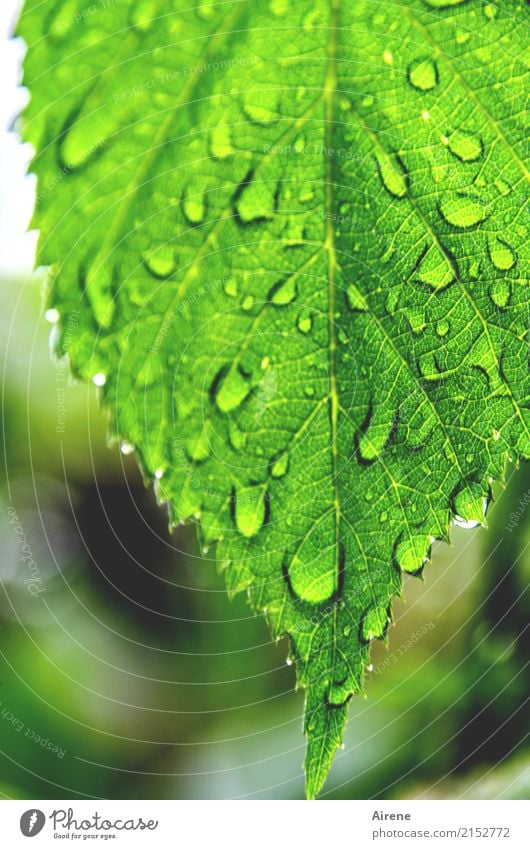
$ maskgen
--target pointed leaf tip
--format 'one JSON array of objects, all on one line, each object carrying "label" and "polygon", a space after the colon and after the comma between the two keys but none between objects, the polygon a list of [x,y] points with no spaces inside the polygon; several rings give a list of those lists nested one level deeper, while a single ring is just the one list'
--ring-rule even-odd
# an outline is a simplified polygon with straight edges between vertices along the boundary
[{"label": "pointed leaf tip", "polygon": [[321,694],[316,698],[310,689],[306,701],[305,724],[305,731],[307,735],[307,749],[304,767],[306,796],[308,800],[314,800],[322,789],[330,770],[335,753],[342,743],[343,733],[347,717],[348,701],[341,705],[332,706],[322,699]]}]

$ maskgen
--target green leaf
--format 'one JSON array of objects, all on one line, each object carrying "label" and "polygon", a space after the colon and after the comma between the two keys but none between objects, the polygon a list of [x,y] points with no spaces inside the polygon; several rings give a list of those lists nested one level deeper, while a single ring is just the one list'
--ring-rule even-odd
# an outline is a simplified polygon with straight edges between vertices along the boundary
[{"label": "green leaf", "polygon": [[447,539],[452,519],[467,526],[483,522],[492,479],[503,480],[507,463],[530,455],[528,345],[528,232],[525,112],[527,9],[513,0],[404,0],[396,4],[323,0],[205,3],[140,1],[135,3],[27,2],[17,30],[28,45],[24,79],[32,97],[23,117],[24,138],[34,144],[39,196],[33,225],[40,229],[38,263],[52,266],[48,305],[60,314],[57,348],[80,378],[94,380],[112,417],[112,431],[135,450],[174,522],[199,520],[202,543],[215,542],[230,594],[245,589],[254,609],[264,612],[275,635],[289,634],[299,685],[306,689],[307,793],[317,795],[340,743],[351,695],[361,690],[371,640],[384,638],[403,573],[421,572],[434,538]]}]

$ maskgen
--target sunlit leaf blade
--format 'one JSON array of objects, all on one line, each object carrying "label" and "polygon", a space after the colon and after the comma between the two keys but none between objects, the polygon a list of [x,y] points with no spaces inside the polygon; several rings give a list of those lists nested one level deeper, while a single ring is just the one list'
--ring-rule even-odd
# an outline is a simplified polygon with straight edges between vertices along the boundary
[{"label": "sunlit leaf blade", "polygon": [[392,597],[401,592],[402,572],[417,573],[428,559],[433,538],[447,539],[452,518],[467,526],[483,523],[492,479],[503,479],[507,462],[529,456],[527,133],[524,128],[528,7],[512,0],[403,0],[397,3],[327,0],[203,3],[150,1],[95,4],[27,1],[18,29],[28,46],[24,78],[32,96],[23,118],[23,134],[37,148],[32,167],[39,180],[34,226],[41,230],[38,263],[53,266],[48,305],[60,315],[57,352],[68,354],[74,374],[99,385],[117,437],[135,448],[146,475],[156,480],[158,497],[168,503],[172,521],[197,521],[204,545],[214,541],[230,593],[247,590],[253,608],[264,611],[275,635],[289,634],[299,682],[306,690],[307,791],[317,795],[342,737],[350,696],[362,688],[370,641],[386,635]]}]

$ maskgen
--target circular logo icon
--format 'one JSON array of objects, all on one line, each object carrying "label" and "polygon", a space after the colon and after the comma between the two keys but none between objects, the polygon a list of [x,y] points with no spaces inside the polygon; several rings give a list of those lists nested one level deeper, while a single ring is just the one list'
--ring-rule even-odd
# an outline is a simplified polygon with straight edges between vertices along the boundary
[{"label": "circular logo icon", "polygon": [[23,835],[27,837],[33,837],[40,833],[40,832],[44,826],[46,819],[45,815],[40,809],[30,809],[23,813],[20,819],[20,828]]}]

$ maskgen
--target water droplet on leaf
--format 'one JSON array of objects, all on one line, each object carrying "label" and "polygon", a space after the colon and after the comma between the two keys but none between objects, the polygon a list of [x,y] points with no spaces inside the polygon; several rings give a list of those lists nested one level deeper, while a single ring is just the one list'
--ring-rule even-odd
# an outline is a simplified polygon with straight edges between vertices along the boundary
[{"label": "water droplet on leaf", "polygon": [[238,284],[236,278],[230,277],[224,281],[223,286],[225,293],[230,297],[236,297],[238,294]]},{"label": "water droplet on leaf", "polygon": [[281,280],[273,285],[268,294],[268,300],[273,304],[277,306],[281,306],[289,304],[296,298],[297,292],[296,281],[295,276],[291,275],[285,280]]},{"label": "water droplet on leaf", "polygon": [[66,2],[62,3],[57,12],[48,25],[48,31],[54,40],[60,41],[68,34],[76,22],[76,15],[78,11],[76,0],[66,0]]},{"label": "water droplet on leaf", "polygon": [[[377,406],[371,413],[367,424],[364,431],[360,433],[357,440],[358,450],[361,457],[365,462],[372,462],[377,459],[387,444],[394,431],[394,418],[389,409]],[[367,500],[371,491],[369,489],[366,493]]]},{"label": "water droplet on leaf", "polygon": [[136,28],[142,32],[146,32],[150,27],[156,14],[155,5],[154,0],[136,0],[132,7],[130,14],[130,22],[131,26]]},{"label": "water droplet on leaf", "polygon": [[424,58],[413,61],[408,70],[408,78],[413,87],[424,92],[430,90],[436,86],[438,81],[438,72],[436,64],[431,58]]},{"label": "water droplet on leaf", "polygon": [[433,353],[426,353],[419,358],[419,368],[421,376],[428,381],[434,381],[440,379],[440,371]]},{"label": "water droplet on leaf", "polygon": [[424,0],[425,3],[432,8],[439,9],[444,9],[460,5],[468,0]]},{"label": "water droplet on leaf", "polygon": [[253,122],[265,127],[270,125],[278,120],[278,90],[273,88],[259,88],[251,89],[245,93],[245,97],[243,107],[245,113]]},{"label": "water droplet on leaf", "polygon": [[280,17],[284,16],[287,11],[289,5],[287,0],[271,0],[270,5],[270,9],[273,15]]},{"label": "water droplet on leaf", "polygon": [[458,30],[456,34],[456,41],[458,44],[462,44],[466,43],[469,39],[471,35],[470,31],[466,30]]},{"label": "water droplet on leaf", "polygon": [[235,152],[234,148],[232,146],[230,134],[228,127],[218,124],[212,129],[210,137],[210,149],[213,156],[219,160],[223,160]]},{"label": "water droplet on leaf", "polygon": [[459,159],[464,162],[472,162],[478,160],[481,156],[483,152],[483,146],[481,140],[472,134],[459,131],[455,131],[448,136],[448,146],[450,151]]},{"label": "water droplet on leaf", "polygon": [[266,516],[266,488],[262,485],[254,485],[238,489],[235,495],[235,513],[236,525],[240,533],[247,538],[255,536],[261,529],[264,523]]},{"label": "water droplet on leaf", "polygon": [[190,458],[197,463],[203,462],[210,455],[210,441],[211,435],[210,433],[211,427],[206,420],[199,434],[192,437],[188,440],[186,445]]},{"label": "water droplet on leaf", "polygon": [[56,324],[60,319],[60,315],[59,311],[55,308],[50,308],[45,311],[45,317],[48,322],[52,324]]},{"label": "water droplet on leaf", "polygon": [[336,677],[329,689],[327,696],[327,700],[330,705],[337,706],[342,706],[347,702],[352,693],[351,679],[348,673],[348,666],[343,662],[342,664],[336,664],[333,673]]},{"label": "water droplet on leaf", "polygon": [[326,601],[332,597],[337,588],[337,570],[335,546],[330,546],[319,553],[311,548],[311,559],[306,562],[304,555],[310,547],[306,544],[302,544],[301,550],[294,556],[288,569],[289,582],[294,593],[303,601],[309,604],[318,604]]},{"label": "water droplet on leaf", "polygon": [[440,207],[440,211],[443,217],[450,225],[464,229],[474,226],[484,221],[488,217],[489,213],[485,205],[475,198],[463,195],[449,197],[443,201]]},{"label": "water droplet on leaf", "polygon": [[445,319],[440,319],[436,324],[436,332],[438,336],[442,337],[446,336],[449,331],[450,327],[449,322]]},{"label": "water droplet on leaf", "polygon": [[240,406],[240,405],[250,393],[252,387],[248,376],[243,374],[239,367],[231,366],[225,374],[217,377],[214,383],[215,400],[218,407],[222,412],[229,412]]},{"label": "water droplet on leaf", "polygon": [[467,529],[470,529],[485,524],[485,517],[487,505],[487,498],[484,496],[482,487],[477,483],[468,483],[453,496],[453,507],[456,514],[454,521],[457,526]]},{"label": "water droplet on leaf", "polygon": [[424,308],[420,305],[415,305],[405,308],[404,313],[412,332],[417,335],[423,332],[426,326],[425,315]]},{"label": "water droplet on leaf", "polygon": [[373,608],[364,616],[361,633],[362,639],[367,642],[383,636],[385,632],[388,622],[386,609],[377,608]]},{"label": "water droplet on leaf", "polygon": [[235,204],[237,214],[243,223],[247,223],[272,219],[274,214],[275,194],[276,186],[274,181],[257,180],[250,178],[243,185]]},{"label": "water droplet on leaf", "polygon": [[314,26],[320,22],[321,16],[320,9],[314,8],[309,11],[305,16],[303,20],[303,26],[304,30],[309,31],[313,30]]},{"label": "water droplet on leaf", "polygon": [[175,269],[175,260],[173,248],[169,245],[162,245],[143,254],[144,263],[149,271],[156,277],[162,279],[166,279],[172,274]]},{"label": "water droplet on leaf", "polygon": [[312,200],[315,196],[315,195],[314,191],[309,189],[310,190],[305,190],[300,193],[298,198],[300,203],[306,203]]},{"label": "water droplet on leaf", "polygon": [[512,189],[510,185],[505,181],[501,178],[497,178],[494,180],[494,184],[498,191],[501,196],[508,196]]},{"label": "water droplet on leaf", "polygon": [[187,186],[183,199],[183,208],[184,214],[189,223],[193,225],[197,225],[203,222],[206,211],[206,205],[202,183],[194,182]]},{"label": "water droplet on leaf", "polygon": [[350,310],[364,312],[368,310],[368,306],[364,297],[359,290],[354,284],[350,283],[346,289],[346,299]]},{"label": "water droplet on leaf", "polygon": [[251,310],[254,304],[254,297],[250,294],[245,296],[241,304],[243,310],[247,312]]},{"label": "water droplet on leaf", "polygon": [[197,14],[199,18],[206,21],[210,21],[214,16],[216,12],[215,6],[210,3],[206,2],[201,2],[197,7]]},{"label": "water droplet on leaf", "polygon": [[396,561],[402,570],[410,573],[418,571],[428,559],[431,543],[430,536],[421,534],[421,535],[408,536],[399,543],[396,548],[395,555]]},{"label": "water droplet on leaf", "polygon": [[502,309],[508,305],[511,294],[511,287],[509,281],[501,280],[492,284],[490,288],[490,295],[492,300],[496,306]]},{"label": "water droplet on leaf", "polygon": [[435,291],[439,291],[445,288],[454,281],[455,275],[451,263],[448,258],[436,244],[434,244],[428,247],[421,258],[416,272],[419,280]]},{"label": "water droplet on leaf", "polygon": [[395,314],[399,298],[400,292],[398,288],[393,288],[389,293],[386,302],[386,309],[388,313],[392,316]]},{"label": "water droplet on leaf", "polygon": [[67,169],[75,169],[86,163],[105,143],[111,134],[118,128],[120,121],[120,111],[107,110],[102,113],[100,109],[88,114],[81,112],[63,138],[60,149],[61,160]]},{"label": "water droplet on leaf", "polygon": [[289,458],[288,454],[283,454],[273,465],[271,471],[271,476],[274,478],[281,478],[287,473],[289,466]]},{"label": "water droplet on leaf", "polygon": [[305,335],[311,331],[312,325],[312,318],[309,316],[301,316],[298,320],[297,326],[299,331]]},{"label": "water droplet on leaf", "polygon": [[494,266],[498,269],[504,271],[510,270],[515,265],[517,257],[515,252],[511,246],[503,239],[496,236],[491,236],[488,240],[488,249],[491,260]]},{"label": "water droplet on leaf", "polygon": [[231,420],[229,428],[229,439],[230,443],[234,450],[238,451],[245,447],[247,441],[248,435],[244,432],[239,429],[239,427]]},{"label": "water droplet on leaf", "polygon": [[402,198],[406,195],[408,187],[407,184],[407,175],[403,166],[397,156],[391,156],[382,152],[377,152],[376,158],[381,178],[384,186],[391,195],[396,198]]}]

